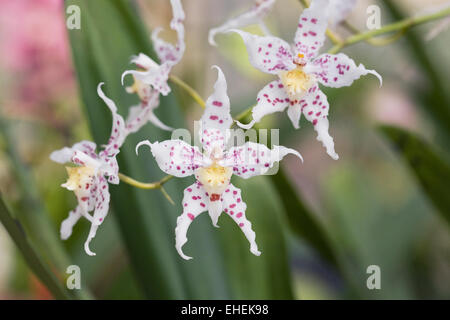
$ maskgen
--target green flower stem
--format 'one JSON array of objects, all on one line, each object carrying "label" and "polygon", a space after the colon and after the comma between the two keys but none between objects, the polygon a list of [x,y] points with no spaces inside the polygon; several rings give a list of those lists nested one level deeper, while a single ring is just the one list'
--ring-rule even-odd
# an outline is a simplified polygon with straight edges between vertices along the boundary
[{"label": "green flower stem", "polygon": [[73,298],[62,285],[60,281],[44,262],[29,242],[24,230],[21,226],[20,222],[14,218],[10,213],[0,194],[0,221],[4,226],[6,230],[22,254],[27,264],[34,273],[50,291],[55,299],[62,299],[67,300]]},{"label": "green flower stem", "polygon": [[365,41],[374,37],[397,31],[397,32],[401,31],[404,32],[412,27],[445,17],[450,15],[450,8],[446,8],[446,9],[430,14],[415,17],[411,17],[385,26],[379,29],[372,30],[351,36],[346,39],[329,50],[329,53],[336,53],[345,47],[362,41]]},{"label": "green flower stem", "polygon": [[[396,41],[404,35],[407,30],[406,29],[402,29],[391,35],[385,37],[379,38],[371,38],[364,40],[369,44],[375,46],[383,46],[388,45]],[[351,24],[347,21],[344,21],[342,24],[344,28],[345,28],[349,31],[354,34],[360,34],[361,32],[360,30]]]},{"label": "green flower stem", "polygon": [[184,81],[177,77],[173,75],[172,74],[169,78],[172,82],[178,85],[178,86],[186,91],[202,108],[205,108],[206,104],[205,102],[197,92],[197,91],[187,84]]},{"label": "green flower stem", "polygon": [[128,184],[141,189],[160,189],[164,183],[168,181],[174,177],[170,175],[166,176],[160,180],[156,182],[148,183],[144,183],[136,180],[121,173],[117,174],[119,175],[120,180]]},{"label": "green flower stem", "polygon": [[163,187],[163,183],[164,184],[173,178],[173,176],[169,175],[166,176],[160,180],[156,182],[148,183],[144,183],[136,180],[121,173],[117,174],[119,175],[120,180],[124,182],[137,188],[150,190],[153,189],[160,189],[163,194],[171,204],[174,204],[174,202],[166,191]]},{"label": "green flower stem", "polygon": [[241,122],[249,115],[250,115],[252,110],[255,106],[252,106],[248,108],[243,111],[235,117],[235,120]]}]

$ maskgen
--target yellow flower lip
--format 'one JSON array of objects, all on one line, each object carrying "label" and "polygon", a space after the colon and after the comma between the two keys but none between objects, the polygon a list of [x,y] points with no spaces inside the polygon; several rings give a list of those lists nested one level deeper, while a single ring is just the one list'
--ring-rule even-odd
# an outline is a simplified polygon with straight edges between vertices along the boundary
[{"label": "yellow flower lip", "polygon": [[223,167],[214,162],[211,166],[204,168],[199,168],[196,173],[198,181],[202,184],[206,192],[210,194],[219,194],[223,193],[228,186],[232,175],[232,169],[228,167]]},{"label": "yellow flower lip", "polygon": [[309,89],[314,85],[315,81],[314,76],[309,75],[304,72],[302,67],[298,65],[298,67],[292,70],[288,71],[284,71],[280,73],[280,79],[284,86],[288,94],[290,99],[299,99],[306,94]]},{"label": "yellow flower lip", "polygon": [[133,79],[134,81],[132,85],[126,88],[126,91],[131,94],[137,94],[142,102],[144,100],[146,99],[146,94],[145,89],[146,91],[146,86],[142,81],[138,79],[133,75]]},{"label": "yellow flower lip", "polygon": [[93,168],[85,166],[79,167],[65,167],[68,174],[68,179],[66,183],[62,184],[62,187],[66,188],[71,191],[74,191],[79,189],[86,188],[87,185],[91,183],[92,178],[94,175],[95,171]]}]

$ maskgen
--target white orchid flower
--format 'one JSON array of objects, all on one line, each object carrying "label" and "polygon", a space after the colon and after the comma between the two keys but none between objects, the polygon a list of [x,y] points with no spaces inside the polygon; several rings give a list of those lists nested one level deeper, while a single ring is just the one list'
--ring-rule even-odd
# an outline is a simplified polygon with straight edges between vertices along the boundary
[{"label": "white orchid flower", "polygon": [[223,210],[240,227],[250,244],[250,251],[259,257],[260,252],[255,241],[255,233],[245,215],[246,205],[241,195],[241,191],[229,182],[233,174],[246,179],[266,173],[273,165],[288,154],[293,154],[301,158],[301,156],[297,151],[280,146],[275,146],[272,150],[261,144],[248,142],[241,146],[228,148],[226,146],[230,127],[233,121],[230,112],[230,103],[227,93],[227,84],[224,76],[220,68],[215,67],[218,71],[218,79],[214,87],[214,93],[207,99],[205,111],[201,119],[201,140],[204,151],[203,155],[197,146],[192,146],[181,140],[168,140],[161,142],[151,143],[147,140],[139,143],[136,148],[136,153],[141,145],[148,145],[161,170],[168,174],[179,177],[195,176],[196,182],[184,190],[183,207],[183,213],[178,217],[175,231],[176,237],[176,248],[181,257],[185,259],[192,259],[183,253],[182,248],[187,241],[187,230],[194,219],[204,211],[208,211],[213,225],[217,226],[218,219]]},{"label": "white orchid flower", "polygon": [[329,106],[326,96],[319,88],[319,83],[325,86],[334,88],[349,86],[363,75],[374,74],[382,82],[381,76],[375,70],[367,70],[361,63],[358,67],[353,60],[343,53],[318,55],[319,50],[324,44],[327,25],[329,0],[314,0],[309,8],[305,9],[300,17],[294,41],[292,46],[280,38],[269,36],[262,37],[239,30],[230,30],[241,36],[247,48],[251,64],[256,68],[266,73],[277,75],[279,79],[271,82],[260,91],[257,96],[257,104],[252,111],[253,120],[249,125],[237,124],[246,129],[252,127],[254,123],[259,122],[265,115],[284,111],[287,107],[287,113],[294,127],[298,129],[302,112],[308,121],[312,123],[318,135],[317,139],[322,142],[328,153],[333,159],[339,159],[335,151],[333,138],[328,133],[329,126],[328,117]]},{"label": "white orchid flower", "polygon": [[129,132],[136,132],[149,121],[159,128],[169,131],[173,129],[164,124],[155,116],[154,111],[159,105],[159,94],[166,96],[172,91],[168,85],[168,81],[171,70],[181,59],[185,50],[185,45],[184,41],[185,33],[183,22],[184,22],[185,16],[180,0],[171,0],[173,15],[170,27],[177,32],[178,39],[175,46],[159,38],[159,34],[162,29],[157,27],[152,33],[152,39],[160,64],[158,64],[149,57],[142,53],[132,58],[131,63],[135,64],[138,70],[131,70],[125,71],[122,75],[122,85],[126,75],[132,75],[134,79],[134,84],[126,89],[128,93],[134,93],[138,95],[140,99],[140,104],[131,108],[129,115],[126,121],[126,127]]},{"label": "white orchid flower", "polygon": [[[62,149],[55,151],[50,155],[50,159],[61,164],[71,162],[77,166],[66,167],[69,177],[66,183],[62,184],[63,187],[75,193],[78,201],[78,205],[61,224],[60,233],[62,239],[65,240],[71,236],[73,227],[81,217],[85,217],[91,224],[90,232],[84,246],[86,253],[91,256],[96,255],[89,248],[90,241],[95,237],[97,229],[108,215],[110,196],[108,183],[119,184],[119,179],[118,175],[119,169],[116,157],[127,135],[123,118],[117,112],[117,108],[114,102],[103,94],[101,87],[104,83],[99,83],[97,90],[98,94],[112,112],[113,122],[111,135],[107,145],[97,155],[96,150],[96,145],[94,142],[84,141],[77,143],[70,148],[66,147]],[[93,211],[93,215],[89,214]]]},{"label": "white orchid flower", "polygon": [[224,33],[232,29],[241,28],[250,25],[254,24],[258,24],[262,30],[268,36],[270,33],[263,20],[272,8],[276,1],[277,0],[255,0],[254,4],[250,10],[228,21],[222,25],[218,27],[214,28],[210,30],[208,38],[211,45],[215,46],[217,45],[214,39],[218,33]]}]

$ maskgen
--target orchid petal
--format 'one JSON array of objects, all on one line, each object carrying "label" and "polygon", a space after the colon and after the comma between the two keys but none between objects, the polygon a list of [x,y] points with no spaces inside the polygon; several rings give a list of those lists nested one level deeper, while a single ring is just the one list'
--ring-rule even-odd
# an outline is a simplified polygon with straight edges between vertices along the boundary
[{"label": "orchid petal", "polygon": [[230,102],[229,98],[227,94],[227,83],[224,75],[221,69],[217,66],[213,66],[218,72],[218,77],[216,82],[214,86],[214,92],[207,98],[205,110],[201,119],[202,124],[202,128],[214,128],[222,130],[226,130],[231,126],[232,122],[232,118],[230,114]]},{"label": "orchid petal", "polygon": [[159,92],[165,96],[169,94],[171,90],[167,83],[172,66],[169,62],[162,63],[164,64],[154,66],[147,70],[141,71],[133,70],[129,70],[125,71],[122,75],[122,86],[124,83],[124,78],[128,75],[133,75],[136,79],[141,81],[145,84],[149,85],[155,90]]},{"label": "orchid petal", "polygon": [[293,61],[290,45],[282,39],[276,37],[268,36],[263,37],[255,35],[237,29],[233,29],[228,32],[233,32],[237,33],[242,37],[247,49],[250,63],[256,68],[266,73],[273,74],[277,74],[281,71],[294,69],[296,66]]},{"label": "orchid petal", "polygon": [[382,84],[382,77],[374,70],[367,70],[361,63],[358,67],[353,60],[343,53],[336,54],[338,55],[324,54],[319,56],[310,64],[305,67],[305,72],[311,73],[315,74],[320,83],[328,87],[339,88],[337,87],[349,86],[363,75],[372,74],[378,78],[380,82],[380,87]]},{"label": "orchid petal", "polygon": [[134,56],[132,57],[130,62],[136,65],[136,67],[141,68],[139,69],[147,70],[158,67],[159,65],[152,59],[146,55],[140,52],[138,56]]},{"label": "orchid petal", "polygon": [[154,92],[150,95],[146,101],[141,102],[141,104],[134,106],[129,109],[129,113],[126,122],[126,128],[129,133],[133,133],[137,132],[148,122],[150,122],[161,129],[168,131],[174,130],[160,121],[152,111],[157,108],[159,104],[159,93],[153,90],[151,91]]},{"label": "orchid petal", "polygon": [[241,190],[230,184],[226,192],[222,195],[224,211],[230,216],[241,229],[250,244],[250,250],[255,256],[260,256],[261,252],[259,251],[255,240],[256,236],[255,232],[252,230],[252,226],[249,220],[248,221],[245,214],[247,206],[242,199],[241,194]]},{"label": "orchid petal", "polygon": [[[264,25],[263,22],[262,21],[272,8],[276,0],[260,0],[256,1],[252,8],[248,11],[228,21],[222,25],[218,27],[211,29],[209,33],[208,39],[210,44],[214,46],[217,45],[214,39],[217,33],[224,33],[229,30],[234,29],[238,29],[249,25],[256,24]],[[265,27],[261,27],[267,35],[268,33]]]},{"label": "orchid petal", "polygon": [[158,37],[159,34],[162,29],[160,28],[155,29],[152,34],[152,39],[156,52],[161,63],[169,62],[173,65],[177,64],[181,59],[184,53],[185,49],[185,45],[184,41],[185,33],[183,22],[184,22],[185,16],[182,5],[180,0],[171,0],[172,9],[173,13],[173,18],[170,25],[172,29],[177,32],[178,38],[176,46],[173,45],[162,40]]},{"label": "orchid petal", "polygon": [[100,177],[97,186],[96,195],[96,199],[93,218],[92,216],[91,226],[88,237],[84,245],[85,250],[87,254],[91,256],[95,256],[96,254],[90,250],[89,245],[91,241],[95,236],[98,228],[103,222],[109,210],[110,195],[108,186],[108,182],[102,177]]},{"label": "orchid petal", "polygon": [[318,135],[317,140],[322,142],[323,145],[332,159],[336,160],[340,157],[335,153],[333,138],[329,135],[328,131],[329,127],[329,123],[327,118],[329,109],[329,104],[326,95],[319,89],[318,85],[317,85],[310,89],[308,94],[299,102],[301,109],[307,120],[313,124],[314,128]]},{"label": "orchid petal", "polygon": [[101,163],[100,159],[96,158],[93,158],[89,155],[81,151],[75,149],[74,151],[73,149],[73,155],[71,161],[76,164],[78,165],[91,167],[97,169],[101,167]]},{"label": "orchid petal", "polygon": [[206,107],[201,120],[201,124],[202,124],[200,133],[201,141],[205,149],[208,150],[215,145],[219,145],[222,150],[226,142],[226,133],[233,121],[230,112],[230,101],[227,92],[227,83],[224,75],[220,67],[214,66],[218,72],[218,78],[214,86],[214,92],[209,97],[206,102]]},{"label": "orchid petal", "polygon": [[95,152],[96,146],[95,142],[87,141],[82,141],[73,145],[71,148],[67,147],[55,151],[50,154],[50,159],[55,162],[62,164],[66,163],[71,162],[74,155],[75,155],[75,151],[80,151],[95,159],[99,158]]},{"label": "orchid petal", "polygon": [[151,143],[148,141],[142,141],[137,145],[136,150],[144,144],[149,146],[154,157],[161,170],[170,175],[178,177],[186,177],[192,175],[196,169],[203,165],[203,156],[196,146],[193,147],[181,140],[165,140],[167,141]]},{"label": "orchid petal", "polygon": [[243,145],[238,147],[233,147],[229,149],[223,160],[219,162],[220,165],[228,167],[233,167],[233,174],[237,175],[245,179],[264,174],[277,162],[281,161],[287,154],[292,154],[298,157],[303,161],[302,156],[295,150],[281,146],[273,146],[272,150],[266,147],[265,145],[252,142],[248,142]]},{"label": "orchid petal", "polygon": [[120,183],[120,179],[118,175],[119,173],[119,168],[118,163],[116,157],[113,157],[105,159],[105,164],[102,168],[102,173],[104,173],[107,177],[108,175],[108,182],[114,184],[118,184]]},{"label": "orchid petal", "polygon": [[299,63],[303,63],[317,56],[318,52],[325,42],[325,34],[328,22],[328,10],[329,0],[313,0],[309,8],[308,8],[303,11],[299,19],[298,26],[294,39],[296,59]]},{"label": "orchid petal", "polygon": [[70,237],[72,233],[73,227],[79,220],[82,216],[81,211],[82,210],[80,206],[77,206],[74,210],[70,211],[68,217],[61,223],[60,232],[60,236],[62,240],[66,240]]},{"label": "orchid petal", "polygon": [[295,129],[299,129],[300,127],[299,123],[300,121],[301,115],[302,113],[300,104],[297,103],[288,107],[287,114],[289,118]]},{"label": "orchid petal", "polygon": [[237,124],[241,127],[245,129],[249,129],[255,123],[260,121],[264,116],[277,112],[283,112],[290,102],[288,95],[283,85],[280,80],[276,80],[271,82],[267,85],[258,93],[257,98],[257,104],[252,110],[253,121],[248,125],[243,125],[238,122]]},{"label": "orchid petal", "polygon": [[175,247],[177,251],[182,258],[186,260],[192,259],[192,257],[187,256],[183,253],[182,249],[183,245],[187,242],[187,231],[190,225],[195,218],[200,214],[208,209],[208,201],[207,203],[208,198],[200,184],[197,182],[192,185],[188,187],[184,190],[183,205],[183,212],[177,219],[177,225],[175,229],[176,243]]},{"label": "orchid petal", "polygon": [[127,133],[125,126],[125,122],[122,116],[118,114],[117,107],[114,102],[103,93],[102,88],[103,83],[100,83],[97,88],[97,92],[99,96],[105,103],[111,111],[113,121],[111,133],[107,146],[105,148],[100,154],[101,158],[108,157],[112,157],[116,156],[119,152],[121,147],[126,139]]},{"label": "orchid petal", "polygon": [[95,204],[95,199],[92,193],[91,192],[95,187],[95,182],[94,182],[89,186],[88,190],[83,188],[79,190],[76,190],[75,194],[77,198],[78,204],[78,212],[89,221],[92,222],[93,220],[92,216],[89,213],[92,209]]}]

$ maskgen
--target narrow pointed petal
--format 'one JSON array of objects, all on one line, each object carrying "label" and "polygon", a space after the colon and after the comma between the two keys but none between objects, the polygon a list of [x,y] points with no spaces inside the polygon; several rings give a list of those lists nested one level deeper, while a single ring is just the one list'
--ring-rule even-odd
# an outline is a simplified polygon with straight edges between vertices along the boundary
[{"label": "narrow pointed petal", "polygon": [[210,201],[210,199],[208,199],[208,212],[211,219],[212,223],[214,227],[219,228],[218,224],[218,220],[223,210],[222,201],[218,200],[219,201]]},{"label": "narrow pointed petal", "polygon": [[275,146],[271,149],[267,148],[265,145],[252,142],[248,142],[243,145],[238,147],[233,147],[229,149],[224,159],[219,164],[226,167],[233,167],[233,174],[237,175],[245,179],[264,174],[277,162],[281,161],[287,154],[293,154],[303,161],[302,156],[295,150],[281,146]]},{"label": "narrow pointed petal", "polygon": [[371,74],[377,77],[380,82],[380,87],[382,84],[382,77],[374,70],[367,70],[361,63],[358,67],[353,60],[343,53],[336,54],[338,55],[325,54],[321,55],[305,68],[305,72],[309,72],[315,74],[320,83],[328,87],[338,88],[345,86],[350,86],[354,81],[367,74]]},{"label": "narrow pointed petal", "polygon": [[[256,106],[252,109],[252,113],[253,119],[252,124],[259,122],[265,116],[273,113],[280,112],[284,111],[286,107],[290,104],[290,100],[284,87],[280,80],[276,80],[271,82],[267,85],[258,93],[257,98],[257,102]],[[249,127],[238,123],[239,126],[245,129],[249,129]]]},{"label": "narrow pointed petal", "polygon": [[[224,33],[232,29],[239,29],[250,25],[257,24],[263,24],[262,21],[272,8],[276,0],[262,0],[260,1],[256,1],[250,10],[236,17],[231,19],[222,25],[216,28],[211,29],[209,33],[208,40],[211,45],[216,46],[214,38],[219,33]],[[268,34],[264,27],[262,31]]]},{"label": "narrow pointed petal", "polygon": [[71,148],[67,147],[55,151],[51,153],[50,158],[53,161],[62,164],[66,163],[71,162],[74,155],[76,151],[80,151],[84,153],[94,159],[97,159],[98,157],[95,151],[96,149],[96,143],[89,141],[81,141],[81,142],[74,144]]},{"label": "narrow pointed petal", "polygon": [[222,130],[228,129],[231,125],[233,120],[230,114],[230,102],[229,98],[227,94],[227,83],[224,75],[222,71],[219,67],[215,66],[214,67],[218,72],[218,77],[216,82],[214,86],[214,91],[208,98],[206,102],[206,107],[203,115],[201,119],[202,124],[202,128],[206,129],[209,128],[214,128]]},{"label": "narrow pointed petal", "polygon": [[149,115],[148,119],[152,124],[161,129],[167,131],[171,131],[175,130],[173,128],[166,125],[160,120],[159,119],[153,112],[150,112]]},{"label": "narrow pointed petal", "polygon": [[149,85],[155,90],[159,92],[165,96],[169,94],[171,90],[167,83],[172,66],[170,62],[166,62],[162,64],[154,66],[147,70],[141,71],[133,70],[129,70],[125,71],[122,75],[122,86],[124,83],[124,78],[128,75],[133,75],[137,79],[141,81],[145,84]]},{"label": "narrow pointed petal", "polygon": [[255,232],[252,230],[252,226],[249,220],[247,219],[245,214],[247,206],[242,199],[241,190],[230,184],[226,192],[222,195],[224,212],[226,212],[235,222],[241,229],[250,244],[250,250],[255,256],[260,256],[261,252],[259,251],[255,240],[256,236]]},{"label": "narrow pointed petal", "polygon": [[95,201],[94,214],[92,218],[90,231],[87,239],[84,245],[85,250],[87,254],[91,256],[95,256],[96,254],[90,250],[89,244],[96,235],[97,230],[104,220],[109,210],[110,195],[107,181],[103,177],[99,177],[97,187],[95,194]]},{"label": "narrow pointed petal", "polygon": [[290,45],[282,39],[276,37],[268,36],[263,37],[251,34],[240,30],[233,29],[229,31],[238,33],[242,38],[246,46],[250,63],[256,68],[263,72],[271,74],[277,74],[281,71],[294,69],[296,66],[293,62],[293,57]]},{"label": "narrow pointed petal", "polygon": [[125,127],[125,122],[122,116],[118,114],[117,107],[114,102],[103,93],[102,88],[103,83],[100,83],[97,88],[97,92],[99,96],[105,103],[111,111],[113,121],[111,133],[108,143],[105,148],[100,154],[101,157],[113,157],[117,155],[127,136],[127,131]]},{"label": "narrow pointed petal", "polygon": [[175,246],[177,251],[182,258],[186,260],[193,259],[190,257],[185,255],[182,250],[183,245],[187,242],[187,232],[190,225],[195,218],[200,214],[208,209],[207,205],[208,198],[205,193],[205,192],[198,182],[197,182],[184,190],[184,195],[182,204],[183,206],[183,212],[177,219],[177,225],[175,229],[176,242]]},{"label": "narrow pointed petal", "polygon": [[173,175],[177,177],[186,177],[192,175],[196,169],[203,165],[203,156],[196,146],[192,146],[181,140],[165,140],[167,141],[151,143],[147,141],[144,141],[138,144],[137,149],[142,145],[145,144],[149,146],[156,161],[161,170],[170,175]]},{"label": "narrow pointed petal", "polygon": [[82,216],[80,206],[77,206],[74,210],[70,211],[68,217],[61,223],[60,232],[60,236],[62,240],[66,240],[71,236],[74,225],[77,223]]},{"label": "narrow pointed petal", "polygon": [[325,34],[328,23],[328,12],[329,0],[314,0],[309,8],[305,9],[300,16],[294,40],[295,48],[295,58],[300,62],[305,62],[317,56],[320,49],[323,45],[326,39]]},{"label": "narrow pointed petal", "polygon": [[119,168],[118,163],[116,157],[112,157],[104,160],[105,164],[102,169],[103,169],[103,173],[107,176],[109,184],[110,183],[115,184],[119,184],[120,180],[118,175],[119,171]]},{"label": "narrow pointed petal", "polygon": [[287,114],[291,122],[295,129],[299,129],[300,127],[299,123],[300,121],[301,115],[302,113],[300,104],[297,103],[288,107]]},{"label": "narrow pointed petal", "polygon": [[319,89],[318,85],[317,85],[310,89],[308,94],[299,102],[301,109],[306,119],[314,125],[314,128],[318,135],[317,140],[322,142],[323,145],[326,149],[328,154],[336,161],[339,157],[335,151],[333,138],[328,134],[329,124],[328,120],[329,104],[326,95]]},{"label": "narrow pointed petal", "polygon": [[175,46],[160,39],[159,34],[162,29],[161,28],[157,28],[153,31],[152,36],[152,41],[159,59],[161,63],[169,62],[173,65],[177,64],[181,59],[184,53],[185,49],[185,45],[184,41],[185,33],[184,24],[185,14],[180,0],[171,0],[172,9],[173,13],[173,18],[170,25],[171,29],[177,32],[177,42]]},{"label": "narrow pointed petal", "polygon": [[152,90],[152,94],[149,95],[147,100],[142,101],[140,105],[134,106],[129,109],[129,113],[126,122],[126,128],[129,133],[133,133],[137,132],[148,122],[150,122],[156,126],[164,130],[169,131],[174,130],[160,121],[152,111],[157,108],[159,104],[159,92]]},{"label": "narrow pointed petal", "polygon": [[107,180],[103,177],[99,177],[98,180],[96,194],[96,200],[94,209],[93,222],[94,224],[98,225],[102,224],[108,213],[109,209],[110,198],[109,187]]},{"label": "narrow pointed petal", "polygon": [[130,62],[136,65],[137,68],[145,70],[148,70],[152,68],[158,67],[158,64],[152,59],[146,55],[140,52],[138,56],[134,56],[132,57]]},{"label": "narrow pointed petal", "polygon": [[211,96],[209,96],[206,102],[206,107],[201,119],[200,139],[205,149],[208,150],[215,145],[219,145],[222,149],[226,141],[226,132],[230,127],[233,121],[230,112],[230,101],[227,92],[227,83],[224,75],[220,67],[214,66],[218,72],[218,78],[214,86],[214,91]]},{"label": "narrow pointed petal", "polygon": [[78,165],[85,166],[87,166],[98,169],[101,165],[101,160],[98,158],[93,158],[89,155],[84,152],[74,149],[73,148],[73,153],[71,161],[72,162]]}]

